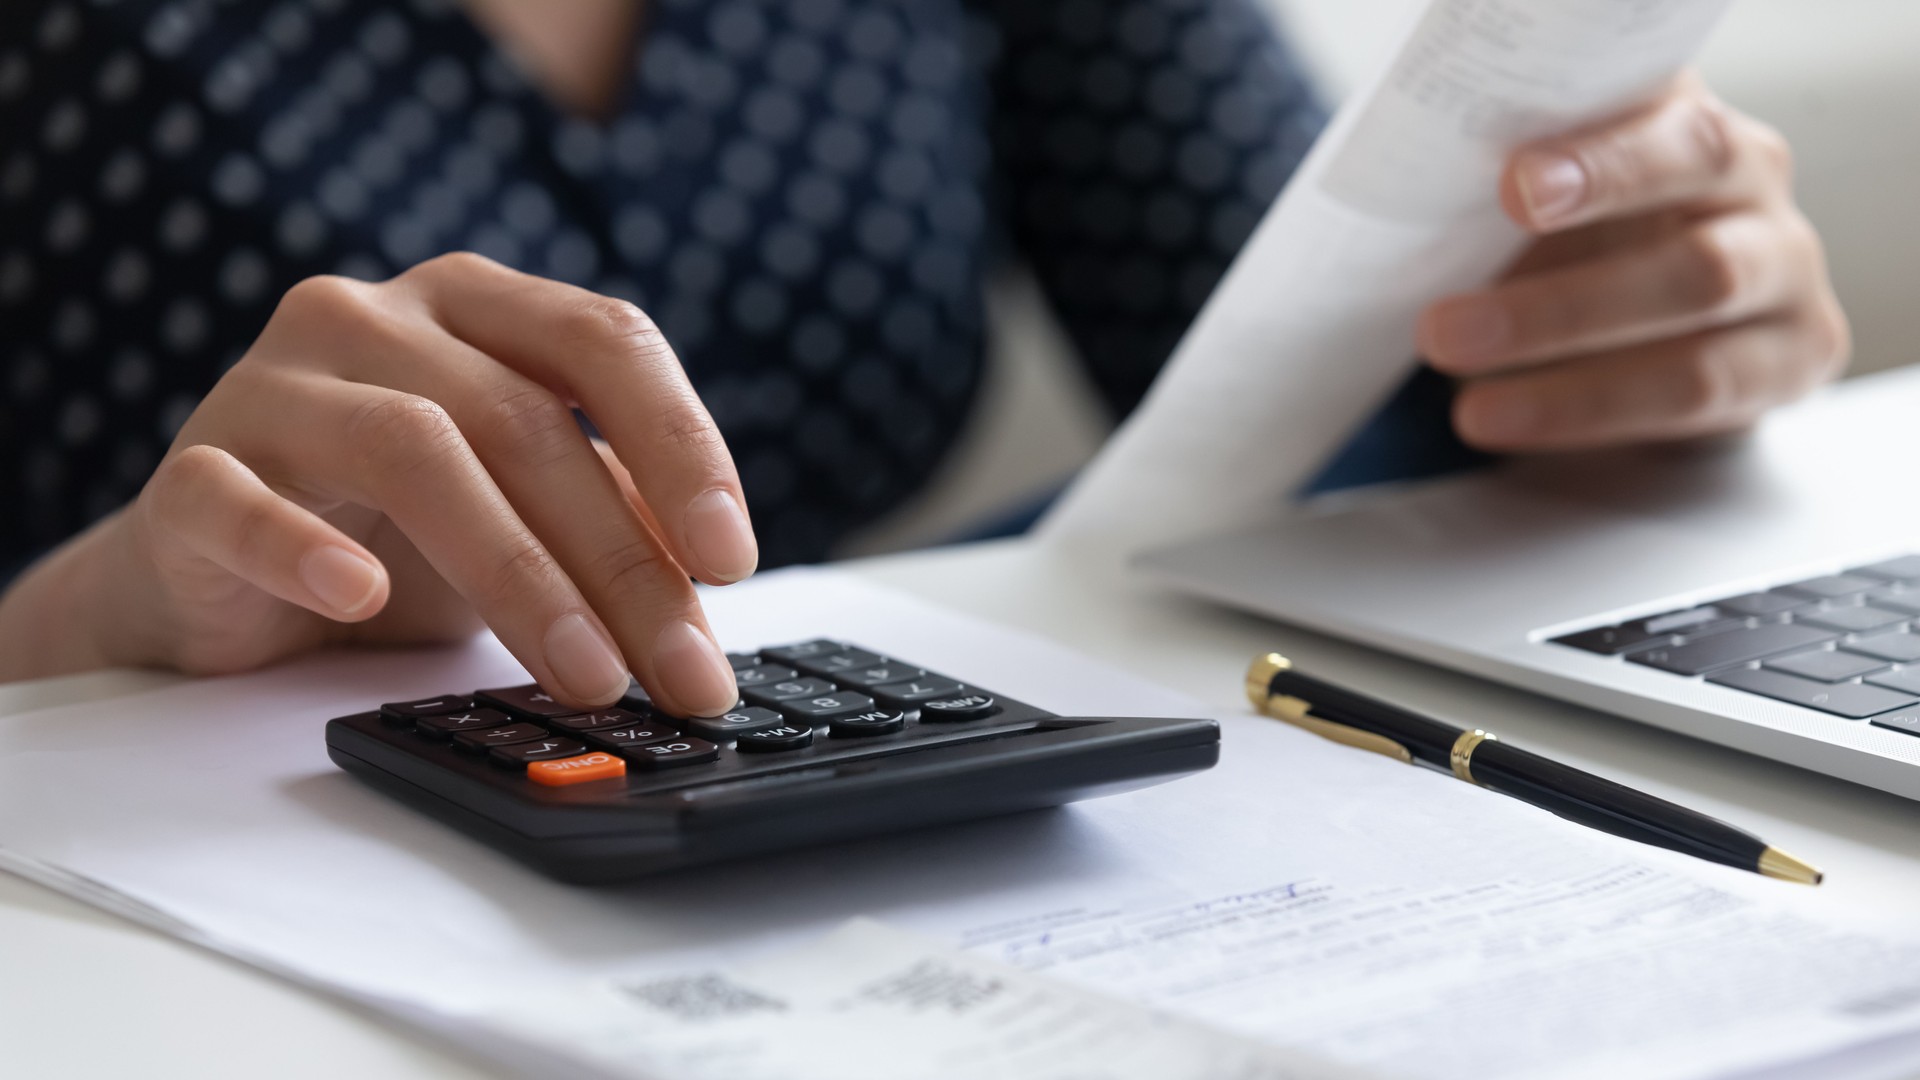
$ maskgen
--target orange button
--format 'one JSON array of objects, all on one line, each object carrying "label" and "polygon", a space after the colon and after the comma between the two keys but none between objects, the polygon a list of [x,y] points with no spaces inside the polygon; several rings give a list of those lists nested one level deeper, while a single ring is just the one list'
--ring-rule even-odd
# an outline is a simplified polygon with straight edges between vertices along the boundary
[{"label": "orange button", "polygon": [[627,763],[615,756],[601,751],[563,759],[532,763],[526,769],[530,780],[546,786],[560,786],[596,780],[625,776]]}]

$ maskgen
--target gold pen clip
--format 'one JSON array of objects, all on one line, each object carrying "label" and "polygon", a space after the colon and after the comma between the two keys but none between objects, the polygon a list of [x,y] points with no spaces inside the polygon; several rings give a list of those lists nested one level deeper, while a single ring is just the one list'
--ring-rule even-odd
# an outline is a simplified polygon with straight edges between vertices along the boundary
[{"label": "gold pen clip", "polygon": [[1338,743],[1384,755],[1407,764],[1413,764],[1413,757],[1407,747],[1385,736],[1334,722],[1311,714],[1312,704],[1298,697],[1270,692],[1274,675],[1291,669],[1291,661],[1278,653],[1269,653],[1254,660],[1246,675],[1246,692],[1254,707],[1262,713]]}]

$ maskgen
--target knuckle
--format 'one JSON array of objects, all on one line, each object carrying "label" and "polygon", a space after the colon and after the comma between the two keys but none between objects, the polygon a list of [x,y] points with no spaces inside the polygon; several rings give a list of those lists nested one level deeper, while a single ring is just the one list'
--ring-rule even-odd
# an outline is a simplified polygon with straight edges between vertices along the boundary
[{"label": "knuckle", "polygon": [[555,395],[538,386],[524,386],[505,394],[490,405],[485,428],[487,438],[519,460],[535,467],[551,464],[573,451],[584,437],[572,412]]},{"label": "knuckle", "polygon": [[544,596],[550,593],[557,566],[551,554],[529,534],[500,554],[480,587],[492,607],[505,608],[521,606],[521,601]]},{"label": "knuckle", "polygon": [[500,263],[476,252],[468,251],[453,251],[434,256],[417,264],[406,272],[403,277],[443,278],[450,280],[472,280],[482,275],[497,273],[504,268]]},{"label": "knuckle", "polygon": [[1731,241],[1726,231],[1706,225],[1689,230],[1682,243],[1682,269],[1680,284],[1693,309],[1713,311],[1732,305],[1740,296],[1751,272],[1748,266],[1749,256],[1740,245]]},{"label": "knuckle", "polygon": [[578,304],[569,314],[567,320],[569,333],[584,342],[614,346],[616,353],[624,359],[635,359],[653,363],[672,356],[671,350],[654,320],[635,304],[612,297],[595,296]]},{"label": "knuckle", "polygon": [[1781,181],[1790,185],[1796,167],[1794,154],[1791,144],[1782,133],[1769,124],[1748,118],[1744,126],[1746,144],[1768,172]]},{"label": "knuckle", "polygon": [[1726,175],[1735,168],[1737,161],[1733,114],[1725,104],[1714,98],[1705,96],[1696,99],[1686,115],[1686,133],[1693,150],[1710,175],[1717,177]]},{"label": "knuckle", "polygon": [[670,563],[664,552],[647,538],[633,537],[596,554],[589,561],[586,571],[612,595],[621,597],[656,596],[676,582],[685,582],[686,576]]},{"label": "knuckle", "polygon": [[436,402],[412,394],[382,395],[358,407],[347,423],[348,442],[372,468],[373,475],[405,476],[416,473],[445,457],[462,439],[460,429],[447,411]]},{"label": "knuckle", "polygon": [[367,303],[370,286],[346,277],[331,275],[320,275],[301,280],[288,289],[281,299],[280,310],[293,314],[333,317],[341,313],[359,310]]},{"label": "knuckle", "polygon": [[1676,367],[1671,383],[1673,415],[1677,419],[1696,422],[1709,421],[1726,413],[1737,404],[1740,392],[1736,373],[1722,350],[1700,346],[1688,352]]}]

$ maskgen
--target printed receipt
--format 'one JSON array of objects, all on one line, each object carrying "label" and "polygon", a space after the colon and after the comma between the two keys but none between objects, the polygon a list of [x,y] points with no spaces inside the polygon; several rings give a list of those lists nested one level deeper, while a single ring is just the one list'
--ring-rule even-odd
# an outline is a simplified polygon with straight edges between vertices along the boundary
[{"label": "printed receipt", "polygon": [[1522,142],[1582,126],[1647,100],[1684,66],[1714,27],[1730,0],[1432,0],[1392,63],[1342,108],[1223,279],[1144,400],[1042,523],[1042,536],[1121,556],[1276,516],[1414,367],[1417,314],[1435,298],[1487,282],[1519,253],[1526,237],[1499,209],[1497,179],[1505,157]]},{"label": "printed receipt", "polygon": [[608,980],[571,994],[544,994],[479,1020],[610,1075],[681,1080],[1327,1080],[1368,1075],[1030,974],[983,956],[959,953],[869,920],[855,920],[805,946],[731,968],[629,982]]}]

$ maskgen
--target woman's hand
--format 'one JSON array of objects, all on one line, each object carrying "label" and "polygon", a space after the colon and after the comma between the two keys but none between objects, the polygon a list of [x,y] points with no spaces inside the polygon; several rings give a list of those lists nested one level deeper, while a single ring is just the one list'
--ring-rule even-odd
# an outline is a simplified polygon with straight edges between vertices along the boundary
[{"label": "woman's hand", "polygon": [[1686,75],[1656,102],[1597,128],[1528,145],[1511,156],[1500,193],[1506,213],[1539,239],[1502,281],[1486,289],[1441,300],[1425,311],[1418,334],[1423,353],[1434,367],[1463,381],[1453,412],[1456,430],[1471,444],[1497,451],[1559,450],[1720,434],[1747,426],[1767,409],[1803,395],[1844,368],[1849,350],[1848,326],[1828,280],[1820,239],[1792,201],[1790,151],[1777,132],[1717,101],[1694,75]]},{"label": "woman's hand", "polygon": [[[202,674],[247,669],[329,641],[416,642],[460,638],[485,622],[548,691],[578,707],[607,705],[627,690],[629,669],[666,708],[693,715],[720,713],[736,702],[732,670],[708,629],[689,578],[720,585],[749,576],[758,558],[736,473],[720,435],[653,322],[632,305],[510,270],[475,255],[444,255],[380,285],[315,277],[289,291],[258,341],[195,411],[137,500],[32,570],[0,609],[1,670],[34,675],[107,664],[160,664]],[[592,442],[574,420],[574,403],[589,413],[612,447]],[[35,624],[63,629],[27,642]],[[24,673],[19,648],[41,653]]]}]

